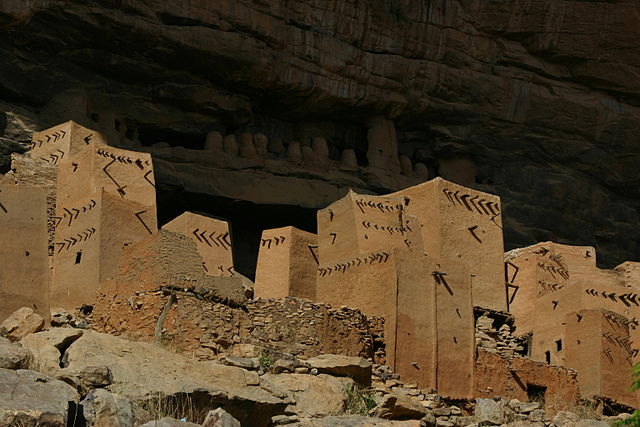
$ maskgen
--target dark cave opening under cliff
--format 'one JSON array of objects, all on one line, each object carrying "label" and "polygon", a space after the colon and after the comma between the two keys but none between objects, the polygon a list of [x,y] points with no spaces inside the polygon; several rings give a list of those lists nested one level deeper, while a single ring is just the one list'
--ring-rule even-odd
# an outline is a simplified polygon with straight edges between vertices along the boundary
[{"label": "dark cave opening under cliff", "polygon": [[187,192],[177,187],[159,186],[157,190],[158,222],[160,227],[186,211],[198,213],[228,221],[231,232],[235,270],[254,281],[260,240],[263,230],[288,226],[292,226],[308,232],[316,233],[316,210],[288,205],[271,205],[255,204],[250,202],[198,193]]}]

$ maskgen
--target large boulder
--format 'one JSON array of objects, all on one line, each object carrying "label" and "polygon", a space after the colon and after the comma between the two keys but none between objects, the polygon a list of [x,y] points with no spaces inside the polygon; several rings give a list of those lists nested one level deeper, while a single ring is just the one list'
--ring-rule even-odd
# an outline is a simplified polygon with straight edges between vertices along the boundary
[{"label": "large boulder", "polygon": [[13,341],[17,341],[30,334],[41,330],[44,326],[45,322],[44,318],[37,313],[32,309],[28,307],[22,307],[11,314],[0,326],[0,334],[8,338]]},{"label": "large boulder", "polygon": [[428,411],[421,403],[420,400],[412,396],[391,393],[385,396],[383,400],[376,409],[375,413],[378,417],[386,419],[420,419],[427,415]]},{"label": "large boulder", "polygon": [[371,386],[372,363],[363,358],[331,354],[324,354],[306,360],[309,366],[316,369],[321,373],[325,373],[337,376],[345,376],[353,379],[360,384],[366,386]]},{"label": "large boulder", "polygon": [[204,427],[241,427],[240,422],[222,408],[218,408],[212,411],[209,411],[202,425]]},{"label": "large boulder", "polygon": [[504,420],[505,404],[499,399],[494,399],[478,398],[476,401],[475,415],[479,423],[484,424],[491,424],[498,425],[502,424]]},{"label": "large boulder", "polygon": [[97,427],[126,427],[143,424],[151,418],[148,413],[125,397],[114,394],[104,389],[96,389],[89,392],[85,399],[81,402],[83,410],[83,414],[88,424]]},{"label": "large boulder", "polygon": [[557,427],[573,427],[580,418],[577,414],[567,411],[558,411],[552,420],[554,425]]},{"label": "large boulder", "polygon": [[64,353],[69,346],[83,334],[83,330],[67,328],[51,328],[51,329],[26,336],[21,340],[21,344],[34,355],[37,370],[52,376],[58,376],[62,365],[64,365],[63,358]]},{"label": "large boulder", "polygon": [[78,402],[78,394],[72,387],[65,383],[38,372],[27,370],[14,370],[0,369],[0,425],[5,426],[11,425],[40,426],[54,427],[67,425],[69,402]]},{"label": "large boulder", "polygon": [[4,338],[0,337],[0,368],[7,369],[24,369],[28,368],[31,360],[31,353],[20,345],[12,342]]},{"label": "large boulder", "polygon": [[317,375],[295,374],[267,374],[262,377],[263,381],[270,382],[279,388],[286,391],[295,403],[287,407],[287,412],[293,413],[300,416],[315,417],[327,415],[336,415],[344,413],[347,397],[345,390],[353,385],[353,380],[346,378],[339,378],[324,374]]},{"label": "large boulder", "polygon": [[[144,343],[127,341],[120,338],[92,331],[84,331],[81,336],[71,343],[66,349],[62,358],[64,367],[57,370],[57,375],[65,378],[82,377],[92,367],[107,367],[111,374],[108,389],[135,401],[176,397],[189,399],[203,411],[222,407],[244,424],[258,427],[267,425],[272,416],[282,413],[290,401],[286,395],[261,384],[260,378],[256,373],[235,367],[222,365],[211,361],[203,362],[167,351],[155,345]],[[45,362],[49,361],[49,353],[45,352]],[[39,354],[33,354],[37,362]]]}]

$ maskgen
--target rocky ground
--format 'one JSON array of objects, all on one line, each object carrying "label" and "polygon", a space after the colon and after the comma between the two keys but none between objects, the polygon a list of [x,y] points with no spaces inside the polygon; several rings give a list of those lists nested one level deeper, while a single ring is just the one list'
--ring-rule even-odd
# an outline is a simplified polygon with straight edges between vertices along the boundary
[{"label": "rocky ground", "polygon": [[65,326],[43,330],[44,320],[29,308],[19,310],[0,326],[0,399],[0,425],[17,426],[178,426],[200,425],[212,427],[266,426],[287,425],[293,426],[396,427],[459,427],[488,425],[522,427],[603,427],[629,416],[601,417],[590,406],[576,406],[573,410],[547,414],[540,402],[522,402],[499,397],[453,402],[410,384],[403,384],[400,378],[384,365],[375,365],[364,358],[327,354],[303,360],[283,354],[277,359],[260,352],[256,357],[227,356],[219,362],[198,360],[187,354],[178,354],[151,343],[135,342],[90,330],[86,322],[73,316],[55,321]]}]

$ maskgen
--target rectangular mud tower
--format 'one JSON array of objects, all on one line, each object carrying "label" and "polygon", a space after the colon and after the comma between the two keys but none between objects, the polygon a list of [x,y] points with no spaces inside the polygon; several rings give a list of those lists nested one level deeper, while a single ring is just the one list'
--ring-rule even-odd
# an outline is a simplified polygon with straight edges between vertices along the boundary
[{"label": "rectangular mud tower", "polygon": [[21,185],[0,185],[0,246],[0,323],[14,311],[24,306],[32,308],[47,320],[49,317],[49,296],[50,274],[48,261],[47,224],[47,210],[45,189]]}]

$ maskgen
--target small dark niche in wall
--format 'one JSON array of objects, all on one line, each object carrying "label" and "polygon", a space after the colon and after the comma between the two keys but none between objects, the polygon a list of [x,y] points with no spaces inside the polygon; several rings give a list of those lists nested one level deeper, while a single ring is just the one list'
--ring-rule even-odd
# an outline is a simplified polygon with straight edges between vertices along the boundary
[{"label": "small dark niche in wall", "polygon": [[546,398],[546,393],[547,387],[531,384],[527,384],[527,394],[529,402],[538,402],[544,405]]}]

